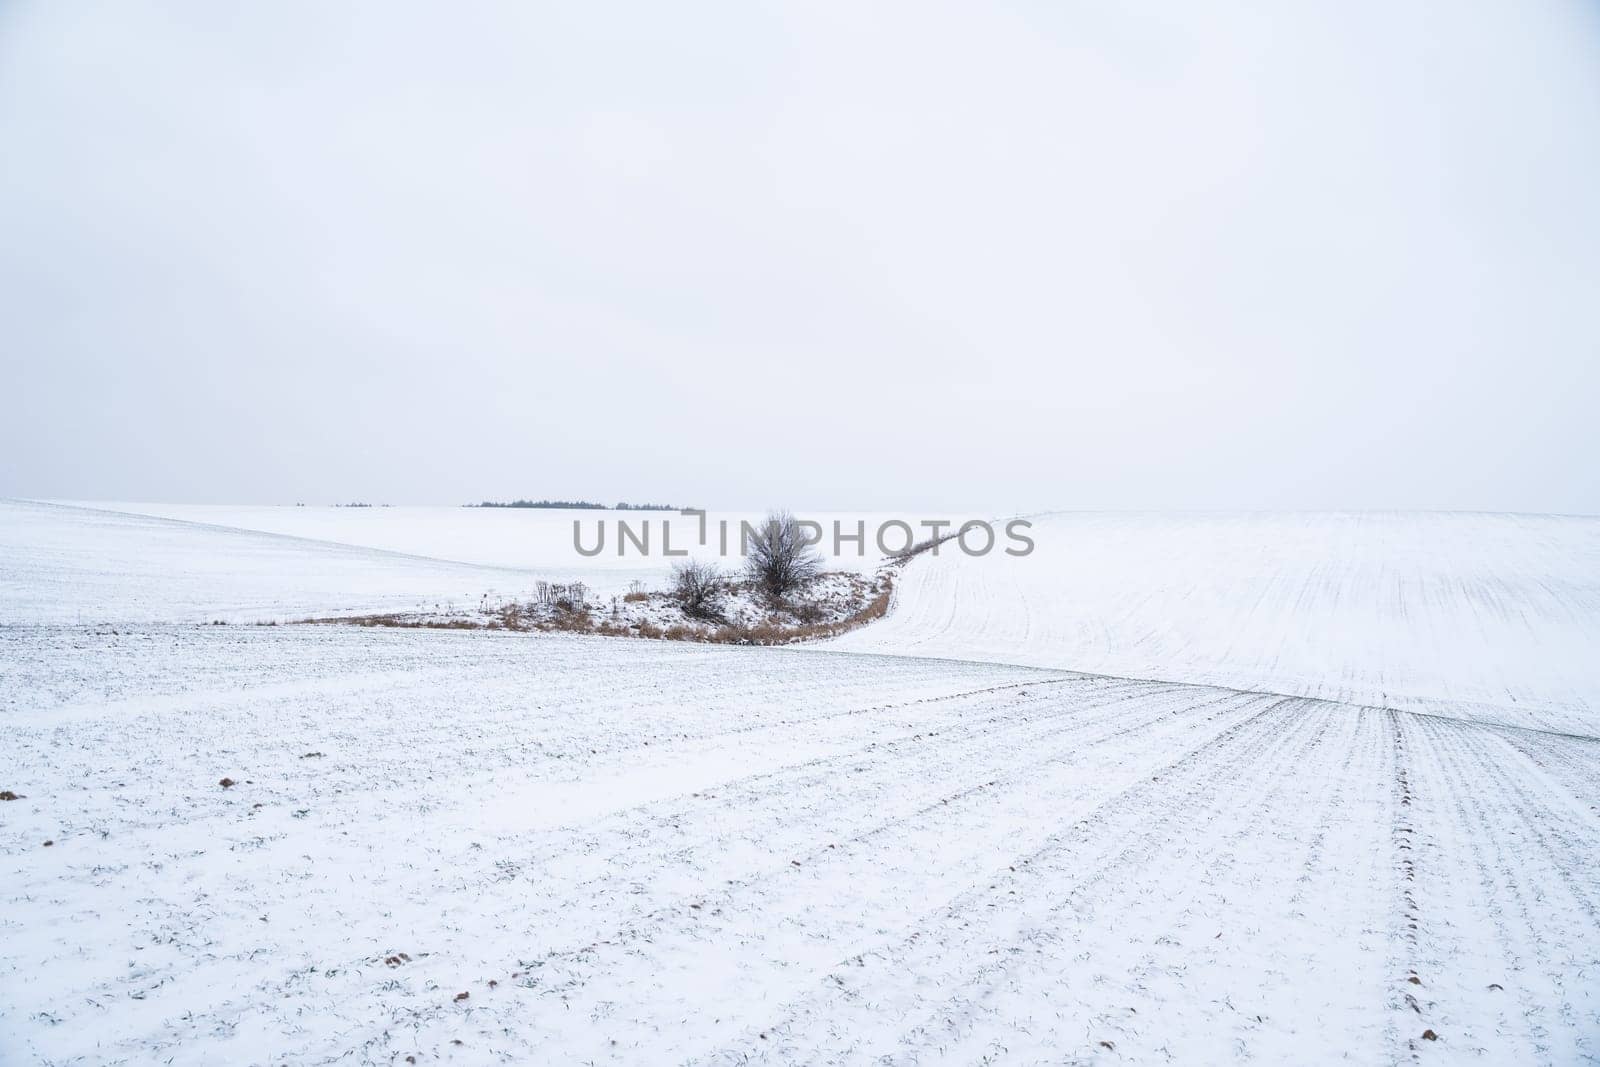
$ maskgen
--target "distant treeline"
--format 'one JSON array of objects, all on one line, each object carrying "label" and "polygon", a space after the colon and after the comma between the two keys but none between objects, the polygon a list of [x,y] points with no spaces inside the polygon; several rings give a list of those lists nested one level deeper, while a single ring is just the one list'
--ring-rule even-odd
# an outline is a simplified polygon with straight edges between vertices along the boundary
[{"label": "distant treeline", "polygon": [[[608,505],[586,501],[550,500],[529,500],[519,499],[510,502],[484,501],[475,505],[470,504],[466,507],[499,508],[571,509],[594,510],[606,510]],[[631,504],[624,501],[611,506],[611,510],[626,511],[675,511],[682,510],[672,505],[658,504]]]}]

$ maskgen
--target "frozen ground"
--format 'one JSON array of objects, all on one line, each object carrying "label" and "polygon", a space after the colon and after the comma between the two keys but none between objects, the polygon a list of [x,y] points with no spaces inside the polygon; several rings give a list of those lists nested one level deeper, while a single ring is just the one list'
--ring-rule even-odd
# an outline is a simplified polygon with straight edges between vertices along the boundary
[{"label": "frozen ground", "polygon": [[[373,598],[436,595],[484,569],[171,523],[151,527],[80,513],[0,504],[0,786],[23,796],[0,804],[0,1062],[951,1062],[1145,1062],[1576,1063],[1600,1055],[1600,748],[1585,664],[1565,657],[1594,624],[1592,524],[1484,518],[1456,539],[1492,557],[1446,581],[1465,549],[1352,557],[1341,527],[1304,519],[1292,553],[1264,528],[1251,555],[1175,541],[1126,604],[1049,609],[1044,594],[1006,597],[956,556],[914,561],[880,648],[960,657],[732,647],[505,633],[194,625],[222,609],[374,607]],[[1067,619],[1103,611],[1110,650],[1135,619],[1159,620],[1176,681],[1071,674]],[[1390,574],[1414,575],[1431,606],[1381,640],[1339,636],[1374,615]],[[948,564],[968,621],[915,626]],[[1472,616],[1491,603],[1538,635],[1489,665],[1469,661],[1516,627]],[[1322,572],[1337,591],[1261,614],[1283,588]],[[1422,707],[1372,699],[1372,680],[1399,675]],[[1004,662],[1003,619],[1027,610],[1011,649],[1050,668]],[[1323,675],[1298,650],[1321,630],[1330,642]],[[1123,519],[1108,538],[1135,539],[1144,520]],[[1231,689],[1194,683],[1203,671],[1227,672]],[[1450,640],[1483,642],[1429,661]]]}]

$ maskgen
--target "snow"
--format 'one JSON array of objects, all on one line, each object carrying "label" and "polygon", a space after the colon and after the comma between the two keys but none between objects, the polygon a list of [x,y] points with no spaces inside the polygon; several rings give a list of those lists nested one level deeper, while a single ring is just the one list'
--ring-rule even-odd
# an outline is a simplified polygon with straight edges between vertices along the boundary
[{"label": "snow", "polygon": [[890,617],[824,647],[751,648],[548,634],[248,624],[254,617],[373,610],[549,575],[552,560],[487,567],[202,523],[0,502],[0,787],[21,795],[0,803],[0,1062],[593,1063],[1134,1062],[1576,1063],[1600,1057],[1600,766],[1591,659],[1597,573],[1593,520],[1491,516],[1063,516],[1041,520],[1035,556],[1008,562],[944,552],[908,564]]},{"label": "snow", "polygon": [[531,591],[539,575],[507,568],[482,567],[286,537],[115,512],[39,503],[0,502],[0,624],[38,623],[227,622],[249,623],[374,610],[421,610],[456,603],[476,603],[485,592],[510,594]]},{"label": "snow", "polygon": [[1183,515],[1068,513],[1034,518],[1032,555],[968,557],[949,544],[910,563],[898,582],[894,610],[881,624],[839,638],[838,649],[987,660],[1201,683],[1483,718],[1513,724],[1593,732],[1600,701],[1600,520],[1590,518],[1434,513],[1388,514],[1215,514]]},{"label": "snow", "polygon": [[[487,566],[529,570],[586,571],[585,580],[597,587],[626,586],[628,578],[664,576],[672,561],[661,555],[663,523],[670,524],[672,548],[698,558],[717,558],[718,532],[726,524],[730,545],[736,545],[741,522],[757,525],[764,520],[764,513],[719,511],[706,514],[707,546],[698,545],[700,519],[675,512],[513,508],[478,508],[406,505],[365,507],[159,504],[59,502],[70,505],[254,531]],[[870,573],[883,559],[870,532],[891,519],[910,523],[920,536],[922,520],[950,522],[950,515],[913,516],[887,512],[824,512],[799,516],[822,525],[825,537],[819,548],[830,569],[852,569]],[[648,524],[652,557],[640,559],[630,543],[627,554],[617,553],[616,531],[619,521],[637,534]],[[590,558],[574,551],[573,523],[580,523],[583,545],[593,548],[598,523],[606,523],[605,551]],[[848,534],[865,522],[869,533],[862,551],[849,541],[835,547],[832,536],[835,521]],[[899,549],[899,533],[892,535],[890,549]]]}]

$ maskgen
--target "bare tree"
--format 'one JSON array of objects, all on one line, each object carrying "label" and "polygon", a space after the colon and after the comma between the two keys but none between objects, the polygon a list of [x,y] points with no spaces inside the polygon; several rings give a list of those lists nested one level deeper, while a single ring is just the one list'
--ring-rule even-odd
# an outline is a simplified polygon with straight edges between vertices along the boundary
[{"label": "bare tree", "polygon": [[726,586],[726,578],[715,563],[686,559],[673,566],[671,584],[672,594],[685,614],[692,618],[714,621],[721,619],[720,602]]},{"label": "bare tree", "polygon": [[815,579],[822,571],[822,559],[803,534],[800,524],[790,512],[780,510],[768,514],[765,522],[745,543],[745,571],[749,580],[775,601]]}]

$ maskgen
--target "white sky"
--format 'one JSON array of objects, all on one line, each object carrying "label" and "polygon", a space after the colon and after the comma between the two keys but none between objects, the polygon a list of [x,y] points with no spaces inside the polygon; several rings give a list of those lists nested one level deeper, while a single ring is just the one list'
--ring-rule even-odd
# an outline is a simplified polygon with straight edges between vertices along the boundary
[{"label": "white sky", "polygon": [[729,507],[1443,507],[1600,512],[1600,4],[1569,2],[854,4],[28,3],[0,2],[0,495],[208,501],[458,502],[529,495],[666,500]]}]

